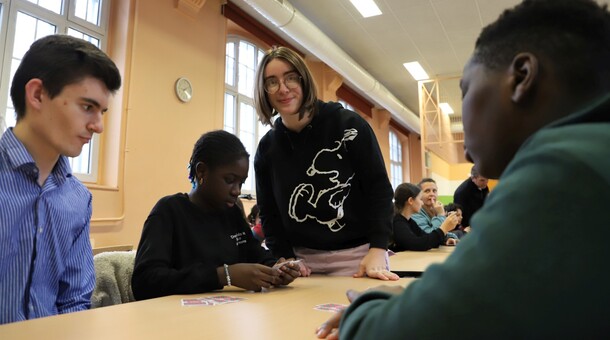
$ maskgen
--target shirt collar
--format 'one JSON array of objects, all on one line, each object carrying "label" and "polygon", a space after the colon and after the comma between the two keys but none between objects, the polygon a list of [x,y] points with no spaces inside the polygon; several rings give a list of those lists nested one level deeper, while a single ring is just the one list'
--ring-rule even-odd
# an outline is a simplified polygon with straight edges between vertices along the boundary
[{"label": "shirt collar", "polygon": [[[0,138],[0,150],[4,150],[7,156],[8,161],[13,170],[15,170],[24,166],[29,165],[37,168],[34,160],[21,141],[19,141],[12,131],[12,128],[8,128]],[[61,154],[51,173],[59,184],[65,182],[66,178],[72,176],[71,168],[67,158]]]}]

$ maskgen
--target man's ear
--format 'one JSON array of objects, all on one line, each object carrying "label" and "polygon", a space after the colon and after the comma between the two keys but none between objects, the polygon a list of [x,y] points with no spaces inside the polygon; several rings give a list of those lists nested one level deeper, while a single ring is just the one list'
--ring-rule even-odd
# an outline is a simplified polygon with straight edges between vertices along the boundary
[{"label": "man's ear", "polygon": [[43,86],[42,80],[37,78],[32,78],[26,83],[25,88],[25,99],[26,107],[30,106],[31,107],[37,110],[40,110],[42,103],[43,96],[46,95],[46,91]]},{"label": "man's ear", "polygon": [[538,81],[539,73],[539,65],[538,58],[534,55],[530,53],[518,53],[513,59],[509,71],[512,76],[512,93],[511,98],[513,102],[518,103],[523,102],[534,90]]}]

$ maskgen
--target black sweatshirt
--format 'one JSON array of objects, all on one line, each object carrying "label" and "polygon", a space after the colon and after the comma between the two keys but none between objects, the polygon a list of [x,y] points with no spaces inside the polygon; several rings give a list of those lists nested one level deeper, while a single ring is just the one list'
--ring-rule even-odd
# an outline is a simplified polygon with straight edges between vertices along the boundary
[{"label": "black sweatshirt", "polygon": [[257,197],[266,243],[275,256],[293,257],[294,246],[323,250],[347,249],[369,243],[371,247],[387,249],[391,227],[393,191],[387,175],[382,155],[374,133],[368,123],[356,113],[345,109],[339,103],[318,101],[316,114],[309,125],[298,133],[288,130],[278,117],[274,127],[260,141],[255,158]]},{"label": "black sweatshirt", "polygon": [[393,224],[393,234],[394,242],[392,248],[393,251],[402,251],[406,250],[421,251],[425,251],[433,248],[437,248],[444,243],[445,236],[442,230],[438,228],[429,233],[424,232],[414,220],[405,218],[402,214],[398,214],[394,217]]},{"label": "black sweatshirt", "polygon": [[271,266],[277,261],[253,237],[250,229],[243,217],[240,209],[236,206],[225,211],[213,213],[204,213],[190,201],[187,194],[180,193],[160,199],[152,210],[145,223],[137,252],[132,280],[132,288],[135,299],[139,300],[169,295],[202,293],[222,288],[215,270],[225,264],[248,263],[259,263]]}]

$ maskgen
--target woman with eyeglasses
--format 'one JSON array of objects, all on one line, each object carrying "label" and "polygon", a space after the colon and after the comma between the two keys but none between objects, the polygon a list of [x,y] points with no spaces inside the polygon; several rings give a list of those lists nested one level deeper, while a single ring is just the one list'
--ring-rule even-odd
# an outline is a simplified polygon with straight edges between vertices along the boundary
[{"label": "woman with eyeglasses", "polygon": [[264,55],[256,73],[254,101],[260,121],[273,127],[260,141],[254,161],[256,179],[257,201],[267,244],[275,256],[301,259],[301,274],[306,276],[312,273],[342,276],[362,277],[367,276],[384,280],[397,280],[398,276],[389,271],[387,253],[393,209],[392,200],[393,192],[377,140],[369,124],[355,112],[345,109],[339,103],[318,101],[316,86],[309,70],[300,55],[286,47],[274,47]]}]

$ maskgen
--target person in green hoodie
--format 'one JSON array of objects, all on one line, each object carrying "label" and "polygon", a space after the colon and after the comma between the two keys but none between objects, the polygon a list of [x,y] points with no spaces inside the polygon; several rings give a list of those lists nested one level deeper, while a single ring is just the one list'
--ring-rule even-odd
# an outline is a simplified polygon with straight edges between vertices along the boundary
[{"label": "person in green hoodie", "polygon": [[[610,272],[606,269],[610,251],[605,235],[608,225],[601,217],[610,199],[610,20],[608,9],[591,0],[526,0],[513,9],[505,11],[497,21],[484,28],[476,43],[474,52],[464,69],[461,83],[466,155],[477,165],[482,176],[500,179],[494,191],[471,221],[472,231],[443,264],[430,266],[421,278],[399,293],[373,289],[363,294],[351,293],[352,305],[316,330],[319,338],[370,339],[437,339],[446,337],[475,339],[490,338],[606,338],[610,332],[608,318],[610,307]],[[448,324],[456,326],[448,333]]]}]

